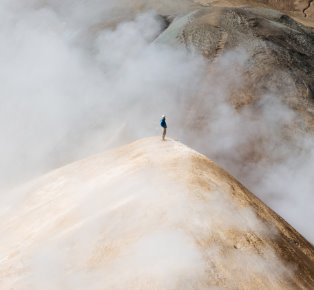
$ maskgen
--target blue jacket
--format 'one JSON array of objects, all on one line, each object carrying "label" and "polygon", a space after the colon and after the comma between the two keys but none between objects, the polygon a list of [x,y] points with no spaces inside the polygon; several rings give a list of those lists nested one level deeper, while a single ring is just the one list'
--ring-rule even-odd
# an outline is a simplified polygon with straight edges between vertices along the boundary
[{"label": "blue jacket", "polygon": [[162,118],[160,122],[161,127],[166,128],[167,128],[167,126],[165,118]]}]

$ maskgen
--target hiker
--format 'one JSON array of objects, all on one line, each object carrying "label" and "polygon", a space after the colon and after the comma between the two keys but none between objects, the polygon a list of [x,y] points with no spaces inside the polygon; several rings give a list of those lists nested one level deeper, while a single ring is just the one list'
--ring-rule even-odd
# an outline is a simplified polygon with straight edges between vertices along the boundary
[{"label": "hiker", "polygon": [[163,129],[162,130],[162,141],[165,141],[166,131],[167,127],[166,120],[166,116],[164,115],[162,115],[162,120],[161,118],[160,124]]}]

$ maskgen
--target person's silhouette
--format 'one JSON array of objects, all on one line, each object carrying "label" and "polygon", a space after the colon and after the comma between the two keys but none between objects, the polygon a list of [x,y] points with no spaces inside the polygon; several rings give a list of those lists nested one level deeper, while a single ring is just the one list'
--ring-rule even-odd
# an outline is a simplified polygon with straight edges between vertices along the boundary
[{"label": "person's silhouette", "polygon": [[161,118],[160,124],[162,128],[162,140],[165,141],[166,131],[167,130],[166,117],[165,115],[162,115],[162,120]]}]

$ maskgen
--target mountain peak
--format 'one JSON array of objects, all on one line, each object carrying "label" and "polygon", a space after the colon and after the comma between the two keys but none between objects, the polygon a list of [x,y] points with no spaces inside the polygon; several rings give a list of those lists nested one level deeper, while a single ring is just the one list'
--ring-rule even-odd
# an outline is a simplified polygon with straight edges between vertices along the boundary
[{"label": "mountain peak", "polygon": [[0,228],[2,233],[0,270],[5,279],[1,279],[1,288],[24,289],[44,288],[49,289],[87,289],[197,289],[216,287],[247,289],[248,285],[252,289],[283,289],[310,288],[313,282],[313,247],[288,224],[215,163],[204,156],[175,140],[169,139],[163,142],[158,136],[140,140],[113,150],[98,154],[58,169],[18,189],[18,196],[24,197],[15,201],[11,210],[2,214]]}]

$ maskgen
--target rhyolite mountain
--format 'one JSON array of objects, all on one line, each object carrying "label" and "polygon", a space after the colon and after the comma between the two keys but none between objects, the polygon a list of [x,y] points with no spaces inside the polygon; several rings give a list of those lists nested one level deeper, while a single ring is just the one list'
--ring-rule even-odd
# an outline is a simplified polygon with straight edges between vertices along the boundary
[{"label": "rhyolite mountain", "polygon": [[104,153],[98,154],[55,170],[17,189],[11,195],[11,204],[0,216],[0,289],[6,289],[219,289],[312,289],[314,284],[314,247],[279,216],[215,163],[179,142],[169,139],[163,143],[158,136],[144,139]]}]

